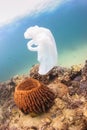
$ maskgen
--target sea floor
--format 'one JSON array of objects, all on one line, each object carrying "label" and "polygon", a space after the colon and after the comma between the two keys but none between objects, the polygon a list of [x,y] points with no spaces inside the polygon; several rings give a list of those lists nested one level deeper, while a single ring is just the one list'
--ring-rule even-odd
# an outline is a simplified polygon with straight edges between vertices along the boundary
[{"label": "sea floor", "polygon": [[[70,68],[65,68],[57,66],[52,69],[47,75],[43,76],[39,75],[38,72],[38,65],[33,66],[31,69],[29,74],[27,75],[15,76],[9,80],[5,82],[0,83],[0,130],[87,130],[87,60],[84,65],[84,66],[79,65],[75,65]],[[30,114],[26,115],[21,112],[16,105],[14,101],[14,94],[15,88],[20,82],[29,77],[35,78],[36,79],[42,82],[54,92],[55,96],[55,98],[53,106],[46,112],[39,115]]]}]

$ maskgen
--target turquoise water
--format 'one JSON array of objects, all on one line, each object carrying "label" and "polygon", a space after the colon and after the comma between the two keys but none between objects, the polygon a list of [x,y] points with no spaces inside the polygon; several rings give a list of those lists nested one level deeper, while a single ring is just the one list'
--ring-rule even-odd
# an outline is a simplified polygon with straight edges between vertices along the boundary
[{"label": "turquoise water", "polygon": [[29,51],[28,50],[26,45],[28,40],[24,39],[24,33],[27,28],[31,26],[36,25],[45,27],[49,28],[52,32],[56,41],[58,50],[59,57],[58,58],[58,65],[65,66],[69,66],[69,67],[74,64],[82,64],[87,58],[87,4],[86,0],[78,0],[76,1],[72,0],[72,2],[68,3],[66,3],[57,8],[51,12],[50,13],[46,12],[44,13],[40,13],[36,16],[27,16],[2,27],[0,27],[0,81],[4,81],[9,79],[10,78],[15,75],[20,74],[28,73],[31,66],[37,63],[37,53]]}]

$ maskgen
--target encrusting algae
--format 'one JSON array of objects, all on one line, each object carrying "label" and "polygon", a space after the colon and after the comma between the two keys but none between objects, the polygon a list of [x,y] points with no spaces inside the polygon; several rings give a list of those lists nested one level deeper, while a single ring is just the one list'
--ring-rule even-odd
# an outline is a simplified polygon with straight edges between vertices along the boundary
[{"label": "encrusting algae", "polygon": [[18,85],[17,86],[15,89],[14,98],[16,104],[19,108],[20,110],[26,114],[31,113],[39,114],[45,112],[52,106],[53,102],[53,101],[55,97],[54,93],[45,85],[37,80],[32,78],[27,78]]}]

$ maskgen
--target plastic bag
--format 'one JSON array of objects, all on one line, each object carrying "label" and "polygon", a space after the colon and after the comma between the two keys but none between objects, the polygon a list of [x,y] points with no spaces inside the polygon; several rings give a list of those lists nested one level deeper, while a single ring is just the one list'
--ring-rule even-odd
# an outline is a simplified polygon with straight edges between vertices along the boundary
[{"label": "plastic bag", "polygon": [[42,27],[35,26],[28,28],[24,34],[24,37],[27,39],[31,39],[27,44],[28,49],[32,51],[37,51],[37,56],[38,54],[37,60],[38,60],[40,64],[39,69],[39,74],[44,75],[48,73],[53,67],[57,65],[58,57],[58,55],[56,45],[55,40],[50,30],[46,28]]}]

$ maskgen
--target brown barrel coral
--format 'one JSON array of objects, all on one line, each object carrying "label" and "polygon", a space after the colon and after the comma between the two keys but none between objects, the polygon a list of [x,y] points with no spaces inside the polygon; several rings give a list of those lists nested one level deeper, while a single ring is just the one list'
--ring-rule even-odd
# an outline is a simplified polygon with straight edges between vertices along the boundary
[{"label": "brown barrel coral", "polygon": [[18,85],[17,86],[15,89],[14,98],[16,104],[19,108],[20,109],[26,114],[29,113],[34,113],[38,114],[44,112],[45,112],[52,106],[54,98],[55,97],[53,92],[47,87],[42,83],[37,80],[32,78],[29,78],[23,81]]}]

